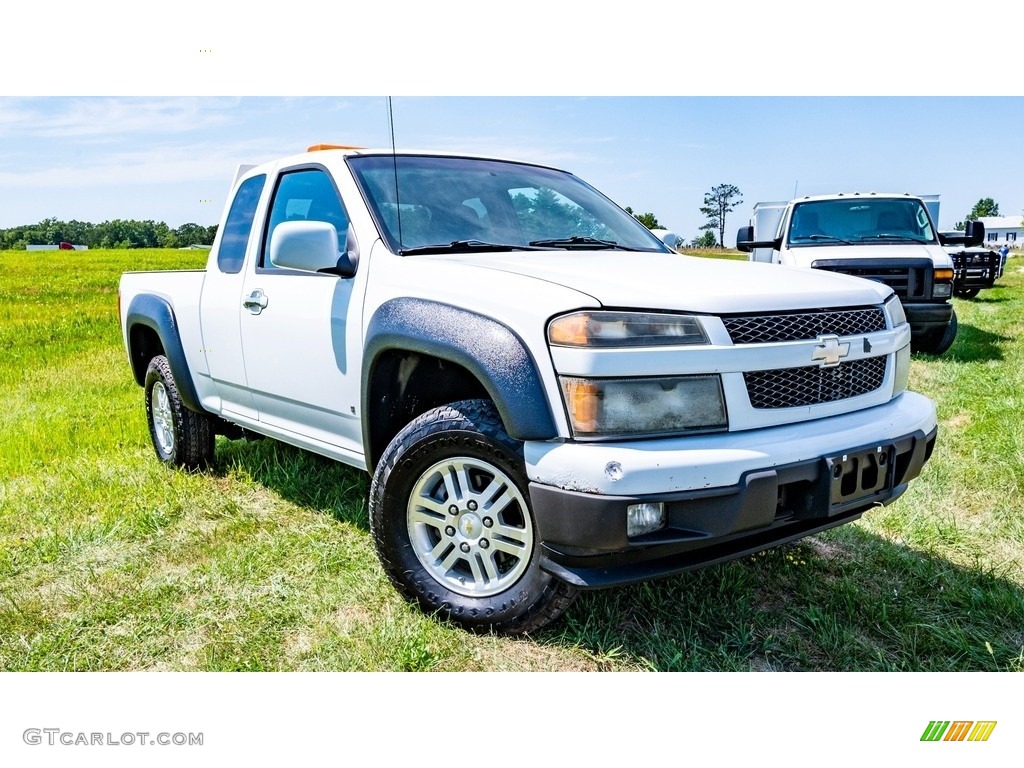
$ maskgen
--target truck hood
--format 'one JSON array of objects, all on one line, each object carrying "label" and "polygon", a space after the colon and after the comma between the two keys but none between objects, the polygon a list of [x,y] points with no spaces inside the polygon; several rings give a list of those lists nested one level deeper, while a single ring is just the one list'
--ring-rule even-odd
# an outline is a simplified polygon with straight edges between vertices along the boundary
[{"label": "truck hood", "polygon": [[942,247],[934,244],[892,243],[857,245],[822,245],[786,248],[784,252],[783,263],[799,266],[809,266],[813,261],[821,259],[872,259],[876,258],[895,259],[926,258],[932,260],[936,267],[952,267],[948,255]]},{"label": "truck hood", "polygon": [[879,283],[820,270],[780,267],[776,265],[693,257],[671,254],[601,250],[597,251],[555,251],[426,256],[410,257],[462,264],[468,267],[515,274],[549,282],[587,294],[605,307],[678,310],[713,314],[879,304],[892,293],[891,289]]}]

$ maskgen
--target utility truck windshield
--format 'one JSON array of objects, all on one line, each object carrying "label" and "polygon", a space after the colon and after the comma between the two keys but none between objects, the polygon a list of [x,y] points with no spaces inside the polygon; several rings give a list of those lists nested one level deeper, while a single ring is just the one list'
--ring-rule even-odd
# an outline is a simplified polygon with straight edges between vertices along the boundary
[{"label": "utility truck windshield", "polygon": [[935,243],[936,237],[925,207],[919,200],[895,198],[858,198],[836,200],[808,201],[795,205],[789,225],[787,242],[794,247],[828,244],[862,244],[904,242]]}]

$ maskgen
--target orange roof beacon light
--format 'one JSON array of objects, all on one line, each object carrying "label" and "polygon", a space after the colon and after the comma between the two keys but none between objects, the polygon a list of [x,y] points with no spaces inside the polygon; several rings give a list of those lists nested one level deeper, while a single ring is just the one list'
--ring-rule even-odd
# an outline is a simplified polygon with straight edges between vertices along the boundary
[{"label": "orange roof beacon light", "polygon": [[311,152],[336,149],[347,150],[358,150],[363,149],[366,147],[348,145],[330,144],[316,144],[308,147],[307,152]]}]

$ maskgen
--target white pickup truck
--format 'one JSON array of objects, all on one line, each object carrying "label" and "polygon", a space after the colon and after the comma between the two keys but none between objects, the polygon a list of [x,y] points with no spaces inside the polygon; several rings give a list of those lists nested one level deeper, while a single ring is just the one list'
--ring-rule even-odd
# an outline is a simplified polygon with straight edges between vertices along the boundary
[{"label": "white pickup truck", "polygon": [[737,231],[737,249],[748,252],[752,261],[820,269],[858,276],[890,285],[901,300],[910,323],[913,349],[936,355],[946,352],[957,337],[958,321],[950,299],[954,295],[956,272],[952,258],[942,246],[980,244],[985,234],[981,222],[967,222],[964,233],[941,233],[937,231],[938,197],[872,192],[810,196],[784,202],[760,202],[755,205],[751,224]]},{"label": "white pickup truck", "polygon": [[634,582],[735,558],[857,519],[866,509],[897,499],[931,456],[937,430],[933,402],[908,390],[910,330],[900,301],[886,285],[841,275],[687,257],[672,252],[636,220],[572,174],[537,165],[485,158],[319,146],[305,153],[238,171],[205,271],[125,273],[118,292],[124,341],[135,380],[142,387],[156,456],[168,465],[196,468],[212,461],[215,436],[257,432],[371,472],[369,524],[383,567],[401,594],[473,631],[528,632],[558,618],[578,590]]}]

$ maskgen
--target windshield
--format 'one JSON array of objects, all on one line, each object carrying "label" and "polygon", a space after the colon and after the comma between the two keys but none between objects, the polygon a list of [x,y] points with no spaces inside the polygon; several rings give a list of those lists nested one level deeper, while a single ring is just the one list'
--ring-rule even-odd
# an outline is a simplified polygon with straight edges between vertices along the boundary
[{"label": "windshield", "polygon": [[511,162],[452,157],[398,155],[360,156],[347,159],[381,232],[393,252],[404,254],[493,250],[612,249],[664,252],[668,249],[639,222],[575,176],[561,171]]},{"label": "windshield", "polygon": [[857,198],[804,202],[794,206],[787,239],[791,246],[831,244],[855,244],[897,242],[935,243],[935,235],[925,207],[919,200],[910,198]]}]

